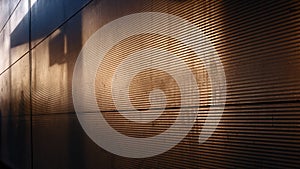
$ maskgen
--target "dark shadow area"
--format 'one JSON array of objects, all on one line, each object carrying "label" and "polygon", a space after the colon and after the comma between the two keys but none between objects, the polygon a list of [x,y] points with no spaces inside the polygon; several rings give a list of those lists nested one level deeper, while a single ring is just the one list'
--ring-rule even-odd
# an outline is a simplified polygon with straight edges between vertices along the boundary
[{"label": "dark shadow area", "polygon": [[[16,143],[15,145],[17,153],[15,155],[14,160],[16,160],[16,163],[19,164],[26,164],[31,163],[25,160],[27,159],[23,157],[28,155],[26,153],[25,155],[26,150],[32,145],[28,145],[29,142],[27,140],[29,139],[30,141],[30,135],[27,135],[27,129],[28,131],[26,120],[25,111],[27,111],[26,108],[26,104],[25,99],[24,92],[22,89],[21,93],[18,107],[16,111],[18,112],[17,118],[16,137]],[[19,155],[20,152],[24,152],[25,153],[23,155]]]},{"label": "dark shadow area", "polygon": [[[91,0],[82,0],[78,1],[66,0],[63,1],[59,0],[38,0],[31,8],[31,38],[32,41],[45,38],[47,36],[56,29],[64,22],[75,13],[83,6]],[[28,43],[28,36],[23,36],[28,34],[29,31],[28,26],[28,22],[30,13],[28,12],[21,21],[16,28],[11,34],[11,46],[12,48],[21,44]]]},{"label": "dark shadow area", "polygon": [[9,167],[1,161],[0,162],[0,168],[3,169],[12,169]]},{"label": "dark shadow area", "polygon": [[29,43],[29,24],[28,26],[29,20],[29,16],[27,13],[18,25],[10,35],[11,41],[10,43],[11,47],[12,48],[20,45]]}]

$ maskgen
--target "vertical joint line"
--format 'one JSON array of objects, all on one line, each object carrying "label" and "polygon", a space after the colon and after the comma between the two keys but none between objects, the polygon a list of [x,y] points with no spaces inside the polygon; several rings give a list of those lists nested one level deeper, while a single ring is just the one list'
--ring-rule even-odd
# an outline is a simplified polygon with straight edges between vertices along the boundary
[{"label": "vertical joint line", "polygon": [[29,93],[30,99],[30,144],[31,156],[30,161],[31,169],[33,169],[33,128],[32,107],[32,52],[31,48],[32,48],[31,44],[32,36],[31,32],[32,28],[31,23],[32,19],[31,6],[31,0],[28,0],[28,4],[29,20],[29,43],[28,41],[29,49],[29,82],[29,87],[30,95]]}]

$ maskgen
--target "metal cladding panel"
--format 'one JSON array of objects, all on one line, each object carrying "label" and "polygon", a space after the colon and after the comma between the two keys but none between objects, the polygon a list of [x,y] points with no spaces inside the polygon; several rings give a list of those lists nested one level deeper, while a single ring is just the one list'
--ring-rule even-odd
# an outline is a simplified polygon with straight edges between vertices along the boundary
[{"label": "metal cladding panel", "polygon": [[[34,146],[33,153],[33,168],[42,168],[46,169],[59,168],[86,168],[85,165],[88,161],[88,157],[85,157],[87,150],[92,151],[86,147],[84,141],[91,141],[84,139],[86,136],[82,130],[80,125],[78,122],[75,114],[58,114],[56,115],[50,114],[48,115],[41,115],[33,116],[33,142]],[[100,161],[103,158],[99,158]],[[97,148],[95,145],[95,149]]]},{"label": "metal cladding panel", "polygon": [[[14,8],[13,12],[9,15],[9,20],[7,20],[1,29],[0,36],[1,39],[0,56],[1,61],[0,66],[0,74],[1,74],[12,65],[14,64],[27,53],[28,53],[29,49],[29,16],[25,16],[28,11],[28,4],[27,0],[20,0]],[[10,1],[5,8],[9,8],[11,6],[10,5],[14,4],[14,1]],[[5,15],[5,13],[2,14]]]},{"label": "metal cladding panel", "polygon": [[26,55],[21,59],[8,70],[3,73],[0,77],[1,84],[0,107],[1,120],[0,124],[1,128],[0,135],[1,133],[1,141],[0,139],[1,147],[1,160],[8,165],[13,168],[31,168],[31,134],[30,105],[30,92],[29,79],[30,75],[29,70],[29,55]]},{"label": "metal cladding panel", "polygon": [[[59,1],[36,0],[31,2],[30,9],[12,32],[5,34],[5,27],[0,33],[4,39],[14,35],[10,43],[1,43],[0,52],[9,54],[0,61],[4,68],[0,76],[1,94],[0,98],[1,126],[1,160],[13,168],[210,168],[297,168],[300,164],[300,80],[299,76],[300,66],[299,40],[300,22],[300,3],[296,1],[218,1],[167,0],[155,1],[141,0],[137,1],[127,0]],[[12,136],[26,138],[23,144],[11,141]],[[20,38],[22,30],[29,39]],[[20,51],[15,54],[7,52],[13,49]],[[25,0],[21,0],[16,9],[21,7]],[[13,156],[17,158],[25,161],[11,160]],[[20,60],[13,59],[23,56]]]},{"label": "metal cladding panel", "polygon": [[[34,115],[41,114],[68,113],[74,113],[72,98],[72,90],[71,86],[72,80],[72,74],[77,55],[79,52],[81,47],[80,38],[80,29],[74,29],[68,26],[64,26],[62,29],[58,30],[51,35],[35,48],[32,51],[32,61],[33,65],[32,70],[32,109]],[[74,17],[74,24],[70,24],[70,26],[75,26],[75,28],[79,25]],[[73,35],[69,33],[73,33],[74,37],[70,38]],[[77,38],[75,39],[72,41],[73,38]]]}]

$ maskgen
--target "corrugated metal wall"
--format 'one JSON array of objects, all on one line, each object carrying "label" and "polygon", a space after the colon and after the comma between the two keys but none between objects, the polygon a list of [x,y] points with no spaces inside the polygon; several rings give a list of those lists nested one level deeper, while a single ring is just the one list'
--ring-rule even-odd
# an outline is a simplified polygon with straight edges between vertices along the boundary
[{"label": "corrugated metal wall", "polygon": [[[104,168],[261,168],[298,168],[300,164],[300,9],[300,1],[217,1],[167,0],[155,1],[141,0],[137,1],[129,0],[75,0],[0,0],[0,7],[0,89],[1,161],[13,168]],[[209,73],[205,64],[214,62],[209,55],[210,47],[203,45],[201,60],[197,57],[197,52],[175,37],[148,33],[131,36],[114,45],[104,57],[95,77],[95,93],[99,110],[113,129],[130,138],[150,138],[163,133],[174,124],[180,112],[187,115],[196,108],[198,114],[194,123],[186,136],[176,146],[161,154],[146,158],[131,158],[119,156],[102,147],[86,133],[77,117],[74,106],[74,82],[84,79],[85,75],[78,77],[73,76],[80,51],[96,32],[116,19],[141,12],[157,12],[176,16],[196,26],[214,49],[223,67],[226,79],[226,99],[224,111],[216,110],[213,118],[208,118],[208,113],[214,103],[214,95],[213,82],[218,72]],[[199,91],[198,104],[182,104],[183,97],[181,87],[177,80],[168,72],[156,69],[146,69],[138,73],[132,80],[128,88],[130,101],[135,109],[146,112],[155,102],[158,106],[151,113],[155,114],[156,109],[163,110],[163,114],[153,121],[146,123],[136,123],[122,116],[114,101],[112,87],[117,85],[118,92],[127,89],[120,83],[114,84],[114,78],[119,82],[125,81],[126,73],[147,65],[165,65],[166,69],[177,73],[184,80],[179,62],[162,55],[153,56],[149,63],[142,59],[137,59],[129,66],[117,69],[130,54],[150,47],[163,49],[170,52],[182,59],[193,75],[197,86],[184,86],[188,88],[185,96],[191,98],[198,94],[192,91]],[[199,136],[207,121],[213,124],[220,115],[220,120],[212,135],[203,143],[199,143]],[[176,138],[175,134],[166,136],[164,142],[155,142],[149,146],[163,147]],[[155,96],[149,97],[153,89],[161,89],[165,94],[166,101],[164,106],[162,97]],[[117,29],[112,30],[106,35],[117,39],[122,25]],[[123,140],[110,140],[112,144],[119,143],[123,146]],[[113,133],[108,133],[98,138],[110,138]],[[185,36],[193,42],[193,32]],[[112,76],[119,71],[124,75],[116,77]],[[89,101],[82,99],[83,105],[90,105]],[[189,29],[178,26],[178,32]],[[125,104],[126,100],[119,100],[120,105]],[[166,26],[177,25],[170,22]],[[135,23],[137,27],[141,27],[140,23]],[[208,125],[211,130],[215,127]],[[111,42],[99,42],[105,44]]]}]

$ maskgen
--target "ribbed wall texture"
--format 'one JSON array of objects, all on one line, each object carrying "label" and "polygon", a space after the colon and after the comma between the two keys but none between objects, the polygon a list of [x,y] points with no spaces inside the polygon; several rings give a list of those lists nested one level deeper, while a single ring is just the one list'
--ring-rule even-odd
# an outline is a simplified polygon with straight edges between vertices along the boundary
[{"label": "ribbed wall texture", "polygon": [[[298,168],[300,164],[300,1],[239,1],[165,0],[156,1],[142,0],[0,0],[0,129],[1,161],[12,168],[32,168],[36,169],[71,168],[103,169],[116,168]],[[134,148],[141,150],[140,157],[146,153],[153,154],[143,158],[136,157],[131,159]],[[141,141],[134,142],[129,140],[145,140],[163,135],[163,139],[153,141],[146,145]],[[93,87],[86,87],[86,80],[92,76]],[[104,48],[115,42],[103,56],[100,55]],[[163,149],[174,143],[171,147],[160,153],[155,154],[157,150]],[[116,133],[128,139],[115,139]],[[100,117],[107,121],[97,126]],[[133,17],[149,15],[148,19]],[[144,28],[142,33],[134,33],[140,28]],[[89,132],[85,127],[95,125]],[[111,130],[106,130],[104,123],[109,125]],[[110,149],[105,145],[119,145]],[[83,58],[91,54],[96,58]],[[124,16],[132,17],[124,22]],[[90,93],[94,93],[95,99],[91,99]],[[161,21],[159,16],[168,16]],[[92,70],[94,63],[99,67]],[[106,139],[105,144],[99,143]],[[100,63],[98,57],[103,57]]]}]

